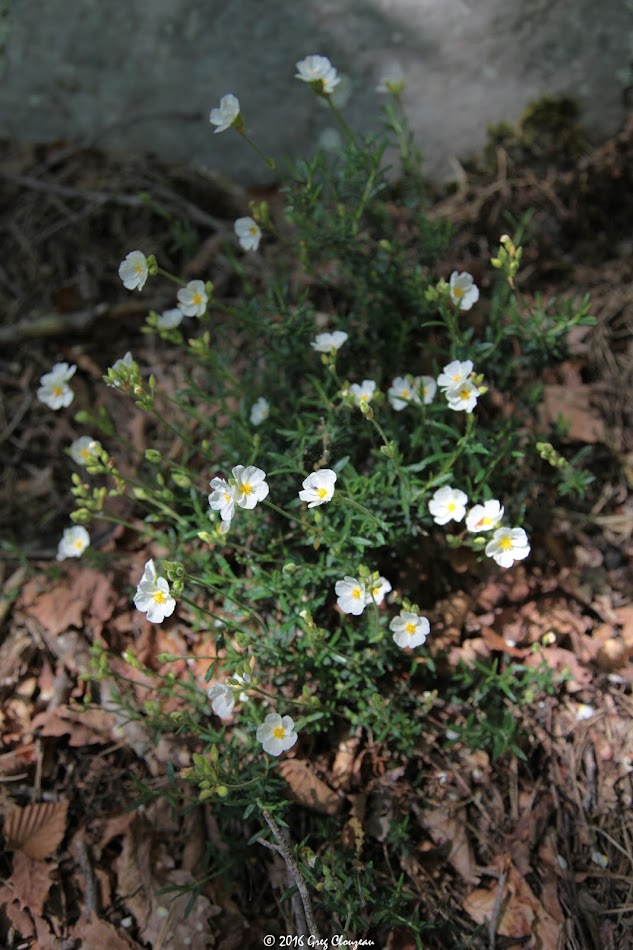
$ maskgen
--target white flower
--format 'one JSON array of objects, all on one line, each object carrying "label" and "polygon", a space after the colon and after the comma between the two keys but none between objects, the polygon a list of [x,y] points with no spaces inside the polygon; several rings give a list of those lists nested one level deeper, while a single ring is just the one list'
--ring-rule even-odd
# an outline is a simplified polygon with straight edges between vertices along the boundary
[{"label": "white flower", "polygon": [[223,523],[230,523],[235,513],[235,503],[236,499],[235,488],[229,485],[224,479],[219,478],[215,478],[209,483],[213,491],[208,497],[209,506],[213,510],[219,511]]},{"label": "white flower", "polygon": [[178,291],[177,296],[179,307],[185,316],[203,316],[206,311],[208,299],[204,282],[200,280],[192,280],[184,287]]},{"label": "white flower", "polygon": [[355,615],[361,615],[367,605],[365,585],[354,578],[346,576],[343,580],[336,582],[335,589],[337,596],[337,604],[343,612]]},{"label": "white flower", "polygon": [[77,525],[64,530],[62,538],[59,542],[56,557],[58,561],[73,557],[80,557],[91,542],[88,532],[83,526]]},{"label": "white flower", "polygon": [[433,400],[437,390],[437,383],[433,377],[425,376],[415,378],[422,398],[422,402],[426,405],[430,404]]},{"label": "white flower", "polygon": [[126,289],[131,290],[137,289],[141,291],[145,284],[148,277],[148,264],[147,259],[143,253],[137,249],[128,254],[119,266],[118,273]]},{"label": "white flower", "polygon": [[430,625],[428,619],[407,611],[402,611],[399,616],[393,619],[389,624],[389,628],[393,633],[393,639],[396,644],[403,648],[408,647],[412,647],[423,645],[430,631]]},{"label": "white flower", "polygon": [[327,469],[323,469],[312,473],[302,482],[303,490],[299,491],[299,496],[302,501],[308,502],[308,508],[313,508],[331,500],[334,493],[334,486],[337,479],[337,474],[333,470]]},{"label": "white flower", "polygon": [[410,403],[420,404],[420,399],[415,380],[410,377],[396,377],[393,381],[391,387],[387,390],[388,399],[394,410],[399,411],[405,408]]},{"label": "white flower", "polygon": [[317,352],[327,353],[338,350],[348,338],[348,334],[343,331],[335,331],[331,333],[326,332],[317,335],[311,346]]},{"label": "white flower", "polygon": [[465,379],[458,385],[445,390],[444,391],[449,408],[456,411],[472,412],[476,404],[480,394],[478,389],[470,379]]},{"label": "white flower", "polygon": [[240,246],[247,251],[255,251],[258,249],[262,233],[258,225],[252,217],[243,217],[236,220],[234,226],[235,233],[238,237]]},{"label": "white flower", "polygon": [[234,490],[236,504],[245,509],[253,509],[258,502],[266,498],[269,492],[269,487],[265,481],[266,475],[264,471],[254,466],[245,466],[238,465],[231,470],[236,482]]},{"label": "white flower", "polygon": [[278,756],[283,752],[289,750],[296,742],[298,737],[294,729],[294,722],[290,716],[281,716],[275,713],[269,713],[262,724],[258,728],[256,734],[257,739],[262,745],[264,751],[274,756]]},{"label": "white flower", "polygon": [[296,63],[297,72],[294,77],[308,83],[319,83],[318,91],[328,95],[332,93],[335,87],[339,84],[340,80],[335,69],[328,58],[320,55],[311,55]]},{"label": "white flower", "polygon": [[215,108],[210,111],[209,119],[210,123],[216,126],[214,132],[217,133],[224,131],[234,124],[240,113],[240,106],[238,98],[232,94],[227,94],[221,99],[219,108]]},{"label": "white flower", "polygon": [[[129,350],[123,357],[117,360],[110,369],[108,373],[115,372],[123,375],[125,381],[129,380],[134,370],[134,362],[132,354]],[[106,385],[115,388],[121,388],[122,382],[120,379],[106,379]]]},{"label": "white flower", "polygon": [[366,589],[365,599],[367,605],[375,602],[377,606],[383,603],[384,598],[392,589],[392,584],[385,578],[380,576],[375,580],[372,579]]},{"label": "white flower", "polygon": [[479,289],[475,284],[472,275],[466,272],[459,273],[455,271],[451,274],[449,285],[451,299],[455,305],[458,305],[459,309],[467,312],[479,298]]},{"label": "white flower", "polygon": [[251,408],[250,419],[251,424],[258,426],[268,418],[270,411],[270,403],[263,397],[259,397]]},{"label": "white flower", "polygon": [[387,68],[381,77],[379,82],[374,90],[379,93],[396,95],[400,93],[404,87],[405,82],[403,70],[398,64],[393,64]]},{"label": "white flower", "polygon": [[462,362],[455,360],[445,366],[437,381],[438,385],[445,391],[448,389],[457,387],[462,381],[468,378],[473,369],[473,362],[468,360]]},{"label": "white flower", "polygon": [[157,575],[154,563],[151,558],[145,565],[144,572],[134,597],[133,601],[138,610],[147,614],[147,619],[153,623],[160,623],[167,617],[171,616],[177,603],[171,595],[167,579]]},{"label": "white flower", "polygon": [[69,451],[73,460],[77,464],[83,466],[87,465],[96,458],[96,453],[101,447],[99,442],[95,440],[90,436],[83,436],[72,442]]},{"label": "white flower", "polygon": [[523,528],[511,528],[503,527],[496,530],[491,541],[486,545],[485,554],[494,559],[499,566],[506,568],[511,567],[514,561],[526,558],[530,552],[530,547],[526,533]]},{"label": "white flower", "polygon": [[243,674],[235,673],[227,681],[228,686],[234,691],[239,691],[238,699],[242,702],[247,702],[249,698],[248,694],[242,687],[248,687],[252,680],[250,673],[244,672]]},{"label": "white flower", "polygon": [[491,530],[497,527],[502,518],[505,510],[498,500],[492,499],[487,501],[482,505],[475,505],[468,513],[466,517],[466,527],[471,532],[478,532]]},{"label": "white flower", "polygon": [[37,391],[37,398],[50,408],[54,410],[67,407],[73,402],[74,394],[68,383],[75,373],[77,368],[75,364],[71,365],[65,362],[55,364],[50,372],[43,375],[40,379],[40,386]]},{"label": "white flower", "polygon": [[350,386],[349,391],[354,399],[356,405],[360,406],[362,402],[368,403],[373,396],[376,388],[376,383],[371,380],[363,380],[362,384],[354,384]]},{"label": "white flower", "polygon": [[595,714],[595,708],[587,704],[581,703],[577,705],[576,713],[576,717],[577,721],[581,721],[591,719]]},{"label": "white flower", "polygon": [[208,697],[211,702],[213,712],[221,718],[226,718],[230,716],[235,705],[235,698],[233,690],[227,685],[212,683],[207,693]]},{"label": "white flower", "polygon": [[441,525],[447,524],[451,520],[458,522],[462,521],[465,515],[465,506],[468,501],[467,495],[462,491],[448,486],[444,486],[436,490],[429,503],[429,510],[436,524]]},{"label": "white flower", "polygon": [[182,310],[177,307],[166,310],[156,318],[156,324],[159,328],[167,330],[177,328],[181,323],[184,317]]}]

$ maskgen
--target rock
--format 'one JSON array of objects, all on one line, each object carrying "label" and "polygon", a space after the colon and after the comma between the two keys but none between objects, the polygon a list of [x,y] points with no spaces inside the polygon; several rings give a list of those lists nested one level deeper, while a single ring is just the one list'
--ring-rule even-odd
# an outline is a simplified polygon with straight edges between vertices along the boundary
[{"label": "rock", "polygon": [[624,87],[631,79],[630,58],[633,12],[623,0],[520,0],[327,0],[232,0],[227,4],[201,0],[39,0],[9,4],[0,0],[0,25],[7,34],[0,94],[0,124],[5,134],[34,141],[67,140],[117,150],[145,150],[171,160],[203,164],[247,184],[270,181],[270,172],[233,130],[215,136],[207,115],[227,91],[239,96],[249,131],[264,150],[278,157],[308,155],[322,136],[331,137],[336,124],[327,107],[294,77],[296,61],[312,53],[326,54],[345,77],[349,99],[344,112],[354,130],[377,129],[383,98],[374,91],[380,76],[393,64],[400,65],[406,78],[404,102],[427,162],[427,174],[436,181],[453,177],[452,156],[464,158],[484,146],[488,124],[517,120],[528,104],[546,94],[567,93],[579,101],[582,121],[595,142],[616,132],[625,115]]}]

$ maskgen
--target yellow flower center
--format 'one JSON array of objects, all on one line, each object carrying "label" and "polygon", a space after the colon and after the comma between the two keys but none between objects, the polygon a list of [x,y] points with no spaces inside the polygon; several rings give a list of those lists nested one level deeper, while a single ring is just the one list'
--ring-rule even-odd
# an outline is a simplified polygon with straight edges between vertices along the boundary
[{"label": "yellow flower center", "polygon": [[452,502],[449,502],[447,506],[447,510],[451,512],[455,511],[456,507],[456,506],[455,502],[451,501]]},{"label": "yellow flower center", "polygon": [[162,604],[166,602],[166,597],[163,591],[158,590],[154,592],[153,597],[154,603],[158,604]]},{"label": "yellow flower center", "polygon": [[251,484],[249,483],[243,483],[241,487],[243,493],[247,495],[249,495],[253,492],[253,488]]},{"label": "yellow flower center", "polygon": [[407,399],[409,398],[410,392],[408,389],[402,389],[401,394],[402,398]]},{"label": "yellow flower center", "polygon": [[231,495],[227,492],[225,492],[224,495],[224,499],[226,502],[230,502],[231,500]]},{"label": "yellow flower center", "polygon": [[505,537],[500,540],[500,547],[504,550],[510,550],[512,547],[512,541],[509,537]]},{"label": "yellow flower center", "polygon": [[470,396],[470,391],[466,388],[465,387],[460,391],[459,395],[461,399],[467,400]]},{"label": "yellow flower center", "polygon": [[273,736],[277,739],[283,739],[285,736],[285,730],[283,726],[278,726],[273,729]]},{"label": "yellow flower center", "polygon": [[249,234],[254,237],[258,235],[258,229],[257,225],[251,225],[249,228]]},{"label": "yellow flower center", "polygon": [[414,634],[416,630],[416,625],[415,623],[410,621],[406,624],[405,628],[405,632],[410,635]]},{"label": "yellow flower center", "polygon": [[202,304],[203,300],[202,295],[198,292],[193,295],[192,299],[192,303],[196,306],[198,306]]},{"label": "yellow flower center", "polygon": [[327,495],[327,489],[323,487],[321,487],[317,489],[317,494],[320,499],[324,499]]},{"label": "yellow flower center", "polygon": [[75,540],[74,545],[77,550],[81,550],[83,546],[83,541],[79,539]]},{"label": "yellow flower center", "polygon": [[92,453],[90,449],[89,448],[85,448],[80,451],[80,453],[81,457],[85,460],[87,460],[91,457]]},{"label": "yellow flower center", "polygon": [[463,297],[464,292],[463,288],[459,287],[460,286],[455,286],[453,289],[453,296],[459,299],[462,295]]},{"label": "yellow flower center", "polygon": [[361,588],[357,587],[353,589],[351,593],[352,597],[356,599],[360,599],[362,595]]},{"label": "yellow flower center", "polygon": [[459,382],[462,378],[463,374],[461,373],[456,373],[452,378],[453,382],[455,383]]},{"label": "yellow flower center", "polygon": [[53,395],[57,396],[61,396],[63,393],[63,386],[58,384],[53,386]]},{"label": "yellow flower center", "polygon": [[478,523],[477,526],[488,526],[492,524],[493,519],[487,516],[483,516]]},{"label": "yellow flower center", "polygon": [[141,263],[136,263],[135,268],[137,275],[141,275],[143,272],[143,267]]}]

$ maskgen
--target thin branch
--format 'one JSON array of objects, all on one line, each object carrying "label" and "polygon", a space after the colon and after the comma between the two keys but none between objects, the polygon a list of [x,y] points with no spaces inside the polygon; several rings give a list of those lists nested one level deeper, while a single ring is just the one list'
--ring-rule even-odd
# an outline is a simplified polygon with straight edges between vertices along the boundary
[{"label": "thin branch", "polygon": [[306,924],[311,937],[321,940],[315,921],[310,898],[300,870],[292,855],[290,842],[281,828],[267,809],[262,809],[263,816],[277,842],[276,846],[259,838],[259,843],[280,854],[285,861],[288,872],[298,891],[302,901]]}]

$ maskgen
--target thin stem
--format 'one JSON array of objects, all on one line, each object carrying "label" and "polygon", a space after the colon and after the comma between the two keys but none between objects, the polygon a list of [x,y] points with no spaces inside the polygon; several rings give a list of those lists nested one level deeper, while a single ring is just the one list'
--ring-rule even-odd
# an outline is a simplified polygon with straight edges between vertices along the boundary
[{"label": "thin stem", "polygon": [[276,170],[276,164],[275,160],[260,148],[257,144],[246,132],[243,128],[236,127],[236,129],[239,133],[262,159],[268,168],[272,170]]},{"label": "thin stem", "polygon": [[[276,849],[286,864],[287,869],[299,892],[303,906],[307,926],[311,937],[319,941],[321,940],[315,921],[310,898],[301,872],[291,852],[291,845],[285,833],[277,823],[268,809],[262,808],[262,814],[272,833],[277,843]],[[260,843],[264,844],[263,839],[259,839]],[[266,843],[266,847],[270,847],[270,843]]]},{"label": "thin stem", "polygon": [[355,144],[355,138],[352,131],[343,117],[343,116],[332,100],[330,94],[323,97],[326,98],[327,103],[333,113],[338,124],[345,137],[351,142]]}]

